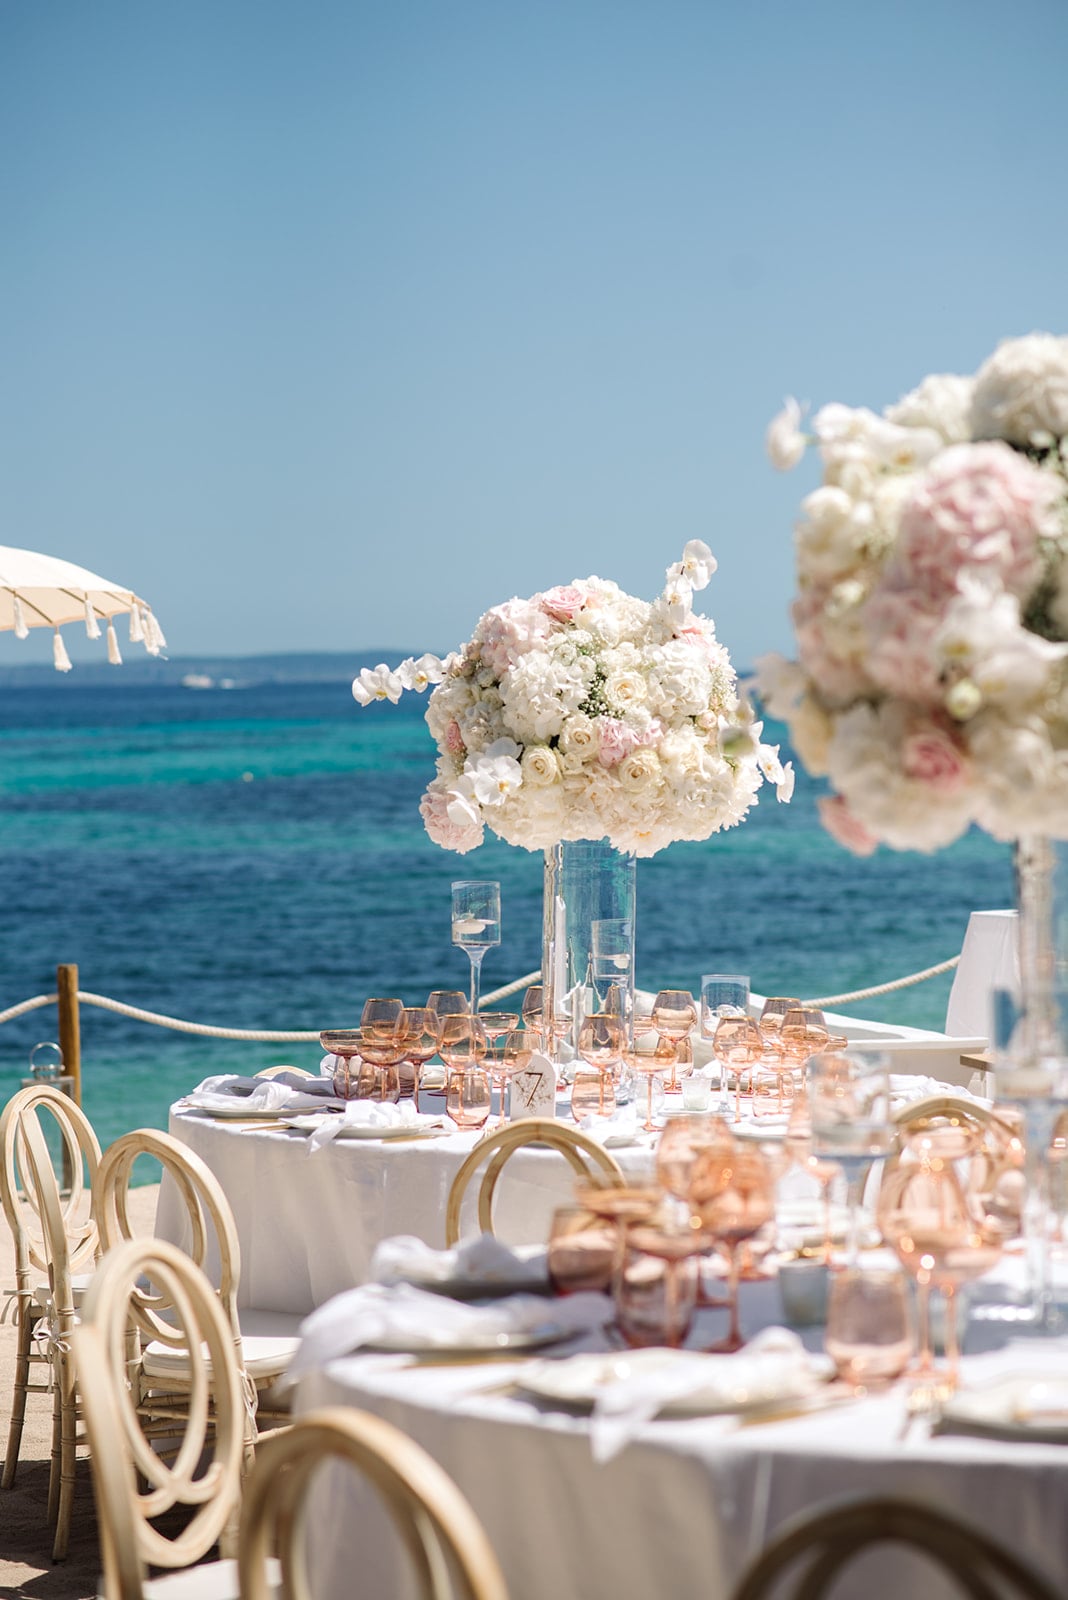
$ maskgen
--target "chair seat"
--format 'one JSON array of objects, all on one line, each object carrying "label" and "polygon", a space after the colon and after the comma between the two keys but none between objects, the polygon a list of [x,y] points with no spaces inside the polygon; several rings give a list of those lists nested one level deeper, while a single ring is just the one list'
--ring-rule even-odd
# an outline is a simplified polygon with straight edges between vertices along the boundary
[{"label": "chair seat", "polygon": [[259,1337],[286,1338],[299,1343],[301,1325],[306,1319],[307,1313],[293,1313],[254,1307],[241,1307],[240,1320],[243,1338]]},{"label": "chair seat", "polygon": [[[143,1600],[239,1600],[238,1568],[236,1560],[228,1559],[203,1564],[151,1578],[143,1584]],[[271,1595],[282,1596],[280,1564],[272,1557],[268,1563],[268,1577]],[[107,1600],[101,1587],[98,1591],[98,1600]]]},{"label": "chair seat", "polygon": [[[92,1273],[71,1275],[71,1283],[75,1307],[80,1307],[93,1277]],[[34,1286],[33,1293],[34,1302],[46,1312],[51,1302],[51,1290],[48,1281],[42,1281]]]},{"label": "chair seat", "polygon": [[[285,1371],[295,1355],[300,1340],[293,1336],[242,1336],[242,1353],[246,1370],[255,1383],[279,1377]],[[172,1380],[181,1377],[188,1372],[188,1359],[184,1350],[168,1346],[160,1341],[153,1341],[145,1347],[142,1361],[144,1376],[149,1379]]]}]

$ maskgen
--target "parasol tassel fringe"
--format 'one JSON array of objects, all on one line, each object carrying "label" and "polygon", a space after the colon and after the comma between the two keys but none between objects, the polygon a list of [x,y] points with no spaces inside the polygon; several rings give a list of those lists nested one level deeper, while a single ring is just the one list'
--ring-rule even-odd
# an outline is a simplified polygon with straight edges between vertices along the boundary
[{"label": "parasol tassel fringe", "polygon": [[140,605],[134,604],[130,610],[129,619],[129,639],[131,643],[143,643],[145,637]]},{"label": "parasol tassel fringe", "polygon": [[87,593],[85,599],[85,621],[87,638],[96,639],[100,637],[100,629],[93,606]]},{"label": "parasol tassel fringe", "polygon": [[122,658],[113,621],[109,620],[107,627],[107,654],[109,663],[115,665],[122,665]]},{"label": "parasol tassel fringe", "polygon": [[146,630],[147,648],[150,654],[159,654],[161,650],[166,648],[166,640],[154,614],[149,608],[146,612]]},{"label": "parasol tassel fringe", "polygon": [[59,629],[57,628],[54,633],[53,646],[53,652],[54,666],[57,671],[64,672],[70,671],[72,665]]},{"label": "parasol tassel fringe", "polygon": [[28,636],[29,630],[24,615],[19,597],[16,592],[13,596],[13,617],[15,634],[17,638],[24,639]]}]

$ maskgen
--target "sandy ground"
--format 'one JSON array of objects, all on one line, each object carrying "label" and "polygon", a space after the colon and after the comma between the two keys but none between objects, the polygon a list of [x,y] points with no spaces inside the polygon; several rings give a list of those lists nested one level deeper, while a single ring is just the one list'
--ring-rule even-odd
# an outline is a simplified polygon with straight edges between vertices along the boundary
[{"label": "sandy ground", "polygon": [[[51,1439],[51,1401],[49,1395],[29,1394],[18,1468],[13,1488],[0,1492],[0,1596],[38,1597],[42,1600],[91,1600],[96,1594],[100,1569],[89,1460],[80,1460],[69,1553],[65,1561],[54,1565],[50,1556],[53,1534],[46,1517]],[[10,1313],[0,1325],[0,1455],[6,1448],[13,1390],[16,1336]],[[133,1190],[130,1218],[137,1231],[152,1232],[159,1185]],[[0,1289],[5,1291],[14,1284],[13,1240],[7,1225],[0,1213]]]}]

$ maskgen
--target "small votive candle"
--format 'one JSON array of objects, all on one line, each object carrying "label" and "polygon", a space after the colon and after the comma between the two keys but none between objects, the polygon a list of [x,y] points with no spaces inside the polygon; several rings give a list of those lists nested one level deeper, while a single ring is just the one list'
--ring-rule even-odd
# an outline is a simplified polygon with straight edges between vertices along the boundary
[{"label": "small votive candle", "polygon": [[682,1081],[681,1086],[684,1109],[689,1112],[701,1112],[710,1110],[712,1090],[711,1078],[702,1071],[696,1071]]}]

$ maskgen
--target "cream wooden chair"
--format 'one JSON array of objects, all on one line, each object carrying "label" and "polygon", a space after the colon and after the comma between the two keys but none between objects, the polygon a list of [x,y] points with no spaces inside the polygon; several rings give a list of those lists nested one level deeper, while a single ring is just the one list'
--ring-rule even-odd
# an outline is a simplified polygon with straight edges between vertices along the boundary
[{"label": "cream wooden chair", "polygon": [[[42,1083],[15,1093],[0,1117],[0,1198],[14,1237],[16,1280],[13,1297],[17,1336],[14,1389],[2,1483],[8,1489],[14,1481],[21,1444],[28,1392],[52,1392],[53,1426],[48,1515],[56,1525],[53,1555],[58,1561],[66,1554],[73,1500],[78,1413],[69,1354],[69,1334],[98,1253],[98,1234],[91,1206],[91,1189],[101,1153],[92,1126],[71,1098]],[[61,1169],[69,1174],[70,1189],[62,1194],[44,1128],[58,1130]],[[33,1366],[48,1367],[48,1382],[30,1381]]]},{"label": "cream wooden chair", "polygon": [[[245,1434],[245,1398],[229,1321],[208,1278],[180,1251],[169,1243],[145,1237],[123,1241],[107,1252],[85,1298],[80,1325],[73,1332],[73,1347],[90,1446],[103,1571],[99,1595],[114,1600],[238,1600],[237,1564],[234,1558],[194,1567],[220,1540],[233,1548],[240,1497]],[[130,1318],[137,1320],[146,1279],[171,1306],[188,1356],[188,1404],[170,1426],[172,1449],[164,1458],[146,1434],[128,1368]],[[148,1579],[148,1567],[167,1568],[165,1576]]]},{"label": "cream wooden chair", "polygon": [[[97,1172],[95,1203],[101,1247],[106,1251],[132,1236],[127,1204],[132,1167],[141,1155],[156,1158],[174,1184],[185,1207],[190,1233],[186,1254],[202,1269],[218,1279],[218,1296],[231,1332],[238,1367],[248,1376],[250,1400],[249,1445],[253,1443],[262,1424],[288,1421],[288,1400],[280,1400],[269,1392],[284,1374],[299,1344],[298,1317],[277,1313],[238,1312],[240,1248],[232,1212],[220,1183],[203,1160],[174,1136],[154,1129],[139,1129],[117,1139],[103,1155]],[[144,1291],[136,1311],[142,1344],[140,1378],[143,1408],[163,1419],[183,1410],[182,1392],[188,1384],[188,1352],[171,1323],[171,1309],[159,1292]]]},{"label": "cream wooden chair", "polygon": [[509,1124],[487,1135],[476,1144],[458,1170],[450,1188],[446,1214],[446,1244],[451,1247],[459,1241],[463,1203],[469,1185],[480,1168],[485,1167],[478,1194],[478,1221],[481,1232],[493,1233],[493,1200],[497,1184],[506,1163],[517,1150],[532,1144],[546,1146],[561,1153],[581,1181],[613,1187],[624,1187],[626,1180],[617,1162],[602,1146],[581,1131],[554,1119],[530,1118]]},{"label": "cream wooden chair", "polygon": [[[432,1600],[508,1600],[503,1575],[483,1528],[457,1486],[426,1452],[392,1424],[371,1415],[342,1407],[312,1411],[263,1443],[245,1488],[238,1556],[242,1600],[268,1600],[272,1578],[267,1552],[277,1548],[284,1595],[309,1596],[301,1512],[312,1507],[313,1485],[318,1469],[330,1461],[345,1463],[372,1483],[401,1535],[416,1575],[420,1596]],[[343,1529],[335,1521],[330,1537],[344,1538]],[[317,1537],[314,1521],[307,1531]]]},{"label": "cream wooden chair", "polygon": [[288,1074],[298,1077],[312,1077],[317,1076],[307,1069],[291,1065],[280,1064],[256,1070],[255,1077],[266,1079],[273,1079],[283,1074]]},{"label": "cream wooden chair", "polygon": [[[892,1497],[846,1503],[815,1514],[807,1513],[790,1522],[752,1564],[732,1594],[732,1600],[785,1600],[818,1600],[833,1593],[842,1569],[862,1551],[884,1543],[902,1544],[922,1553],[971,1600],[1009,1600],[1057,1600],[1060,1592],[1025,1563],[978,1528],[927,1506]],[[788,1590],[779,1586],[784,1575],[796,1564],[802,1564],[797,1584]]]}]

